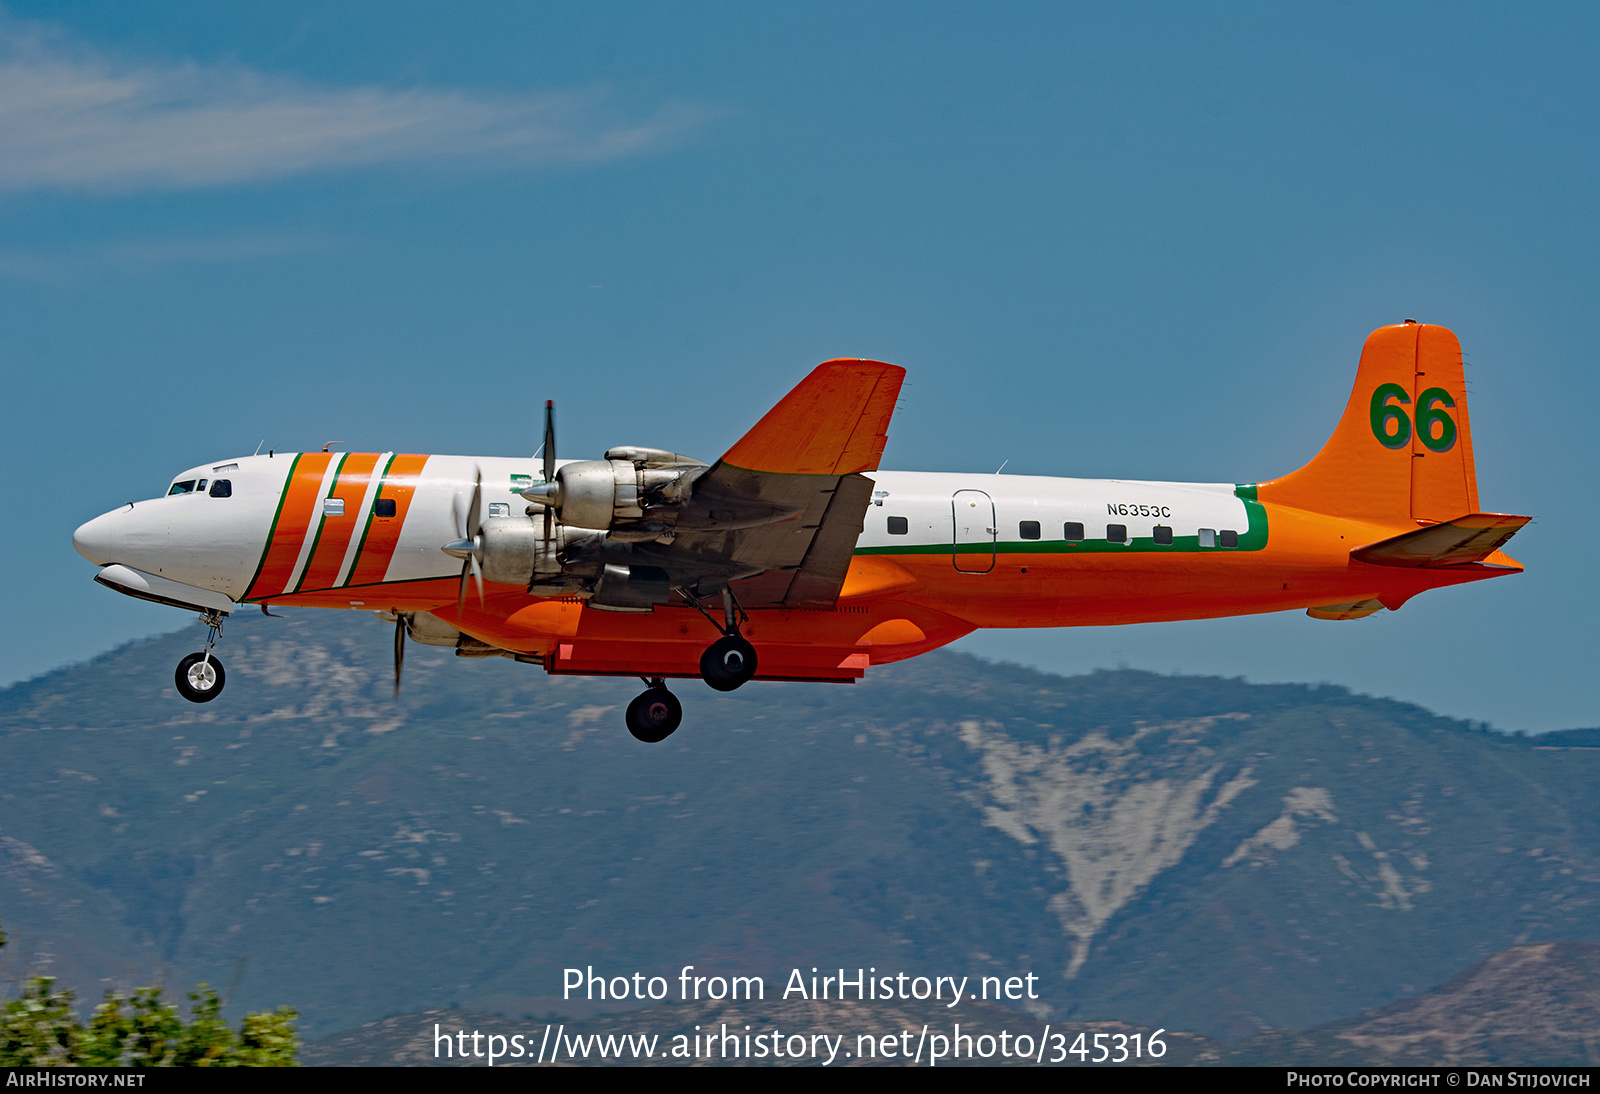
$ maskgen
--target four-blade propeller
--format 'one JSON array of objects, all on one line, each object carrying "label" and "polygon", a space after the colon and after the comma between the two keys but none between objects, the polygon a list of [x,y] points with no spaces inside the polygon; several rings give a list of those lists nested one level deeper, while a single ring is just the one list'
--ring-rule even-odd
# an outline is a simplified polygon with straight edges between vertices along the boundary
[{"label": "four-blade propeller", "polygon": [[[475,482],[465,517],[459,509],[459,496],[451,499],[458,537],[442,547],[444,553],[463,560],[457,599],[458,612],[464,607],[469,579],[475,584],[480,605],[484,602],[482,563],[483,549],[481,531],[482,496],[482,470],[475,467]],[[553,400],[546,400],[544,442],[542,446],[542,474],[544,486],[549,487],[554,483],[556,467]],[[406,619],[397,612],[394,654],[394,695],[399,696],[405,642],[408,631]],[[553,535],[554,507],[545,504],[543,536],[547,549]]]}]

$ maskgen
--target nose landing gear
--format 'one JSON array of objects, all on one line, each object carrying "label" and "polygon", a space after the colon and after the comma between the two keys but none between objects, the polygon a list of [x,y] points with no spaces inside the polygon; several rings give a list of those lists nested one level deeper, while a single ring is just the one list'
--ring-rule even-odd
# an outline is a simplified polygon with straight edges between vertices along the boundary
[{"label": "nose landing gear", "polygon": [[222,629],[223,616],[216,612],[209,612],[201,617],[208,627],[205,650],[185,656],[177,666],[174,678],[177,692],[189,702],[202,703],[212,700],[222,691],[225,683],[225,673],[221,662],[211,655]]},{"label": "nose landing gear", "polygon": [[664,678],[644,678],[648,689],[635,698],[628,706],[625,717],[629,732],[643,743],[658,743],[673,733],[682,721],[682,707],[680,701],[666,688]]}]

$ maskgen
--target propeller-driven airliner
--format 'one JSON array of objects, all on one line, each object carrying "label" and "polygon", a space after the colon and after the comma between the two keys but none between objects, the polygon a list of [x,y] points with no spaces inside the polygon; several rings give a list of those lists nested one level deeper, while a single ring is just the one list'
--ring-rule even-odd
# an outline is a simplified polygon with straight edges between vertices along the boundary
[{"label": "propeller-driven airliner", "polygon": [[163,496],[122,506],[77,528],[73,546],[100,569],[94,580],[121,593],[197,612],[209,627],[205,647],[176,666],[176,690],[193,703],[216,699],[226,678],[214,651],[225,617],[247,605],[299,605],[371,612],[393,625],[396,694],[407,641],[534,664],[553,674],[639,676],[647,687],[626,709],[626,727],[642,742],[662,741],[680,725],[683,708],[666,681],[694,677],[723,692],[755,680],[854,682],[871,667],[920,655],[980,628],[1039,628],[1192,619],[1302,609],[1318,620],[1351,620],[1394,609],[1426,590],[1522,571],[1500,548],[1531,518],[1480,512],[1459,341],[1449,329],[1407,321],[1372,332],[1361,355],[1354,391],[1331,438],[1311,463],[1277,480],[1257,483],[1195,483],[884,471],[878,467],[905,370],[868,359],[822,363],[713,463],[643,446],[612,447],[601,460],[557,461],[553,407],[547,403],[542,454],[524,458],[329,451],[256,455],[207,462],[176,475]]}]

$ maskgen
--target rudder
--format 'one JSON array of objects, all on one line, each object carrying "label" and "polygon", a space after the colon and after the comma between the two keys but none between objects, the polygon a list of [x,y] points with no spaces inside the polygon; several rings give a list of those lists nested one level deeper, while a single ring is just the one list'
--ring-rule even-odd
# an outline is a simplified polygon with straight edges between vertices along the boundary
[{"label": "rudder", "polygon": [[1478,501],[1460,343],[1447,327],[1409,322],[1374,330],[1364,346],[1352,395],[1331,438],[1312,461],[1293,473],[1258,487],[1260,501],[1378,523],[1443,522],[1478,511]]}]

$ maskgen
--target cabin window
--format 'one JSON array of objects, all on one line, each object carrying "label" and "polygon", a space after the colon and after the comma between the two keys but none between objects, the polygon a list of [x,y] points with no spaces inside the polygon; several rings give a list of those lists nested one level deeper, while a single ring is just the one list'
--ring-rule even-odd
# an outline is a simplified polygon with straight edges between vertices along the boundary
[{"label": "cabin window", "polygon": [[224,498],[231,497],[231,480],[223,479],[217,479],[212,482],[209,493],[211,497],[218,498]]},{"label": "cabin window", "polygon": [[380,518],[391,518],[396,516],[397,507],[395,499],[385,498],[380,498],[376,501],[375,510],[375,515]]},{"label": "cabin window", "polygon": [[1216,547],[1216,533],[1214,529],[1202,528],[1198,530],[1197,537],[1198,546],[1204,548]]},{"label": "cabin window", "polygon": [[1064,538],[1070,542],[1081,542],[1085,537],[1085,528],[1084,524],[1077,522],[1066,522],[1064,525]]},{"label": "cabin window", "polygon": [[324,516],[340,516],[344,515],[345,509],[345,502],[343,498],[330,497],[323,500],[323,512]]},{"label": "cabin window", "polygon": [[1021,521],[1019,524],[1019,533],[1021,538],[1025,540],[1039,540],[1041,537],[1041,526],[1039,521]]},{"label": "cabin window", "polygon": [[909,525],[908,518],[901,516],[891,516],[887,518],[887,530],[890,535],[906,535],[909,531]]},{"label": "cabin window", "polygon": [[1172,527],[1158,525],[1153,528],[1152,537],[1154,543],[1158,545],[1170,545],[1175,541]]},{"label": "cabin window", "polygon": [[1109,524],[1106,529],[1106,538],[1109,542],[1126,544],[1128,540],[1127,527],[1119,524]]},{"label": "cabin window", "polygon": [[489,516],[494,517],[506,517],[510,516],[510,507],[509,503],[502,503],[497,502],[489,504]]},{"label": "cabin window", "polygon": [[185,480],[187,481],[174,482],[169,490],[168,495],[186,494],[192,492],[195,486],[195,480]]},{"label": "cabin window", "polygon": [[1236,530],[1222,530],[1219,534],[1220,542],[1220,546],[1224,548],[1238,548],[1238,534]]}]

